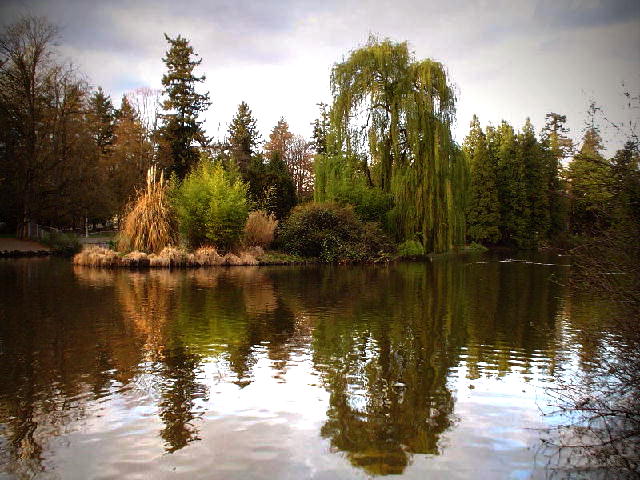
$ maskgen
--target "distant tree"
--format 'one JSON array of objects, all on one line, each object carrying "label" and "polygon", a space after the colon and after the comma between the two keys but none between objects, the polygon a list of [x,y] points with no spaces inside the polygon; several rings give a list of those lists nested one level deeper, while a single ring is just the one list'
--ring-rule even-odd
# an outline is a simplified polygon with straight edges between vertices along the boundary
[{"label": "distant tree", "polygon": [[295,186],[288,168],[278,151],[274,151],[265,169],[266,177],[266,194],[265,205],[269,213],[273,213],[279,220],[285,218],[289,212],[297,203]]},{"label": "distant tree", "polygon": [[137,187],[143,185],[148,169],[153,163],[153,147],[137,113],[129,101],[127,96],[123,96],[114,129],[114,140],[111,153],[104,161],[108,181],[113,212],[122,213],[124,206],[132,199]]},{"label": "distant tree", "polygon": [[105,94],[102,88],[98,87],[89,100],[89,113],[90,127],[92,131],[92,135],[101,153],[105,155],[113,143],[114,139],[114,127],[116,115],[110,96]]},{"label": "distant tree", "polygon": [[574,234],[591,234],[606,229],[610,222],[610,207],[613,196],[612,189],[612,177],[611,164],[605,160],[601,153],[603,148],[598,130],[592,126],[586,130],[579,153],[575,155],[568,167],[567,176],[569,184],[571,229]]},{"label": "distant tree", "polygon": [[267,158],[272,158],[273,154],[277,152],[284,161],[288,164],[288,161],[291,145],[294,135],[289,130],[288,124],[282,116],[270,133],[269,140],[265,143],[264,148]]},{"label": "distant tree", "polygon": [[313,194],[314,180],[313,144],[300,135],[294,135],[291,141],[289,152],[286,162],[293,181],[296,188],[296,195],[300,201],[311,198]]},{"label": "distant tree", "polygon": [[505,121],[494,131],[487,135],[490,151],[496,155],[496,179],[500,209],[501,224],[500,229],[500,235],[502,243],[510,245],[521,245],[526,243],[526,218],[527,206],[525,166],[521,156],[517,155],[516,149],[517,145],[516,135],[512,126]]},{"label": "distant tree", "polygon": [[87,190],[86,185],[101,185],[96,181],[98,160],[95,138],[88,127],[89,91],[87,84],[81,80],[74,70],[57,59],[54,44],[58,34],[58,29],[44,18],[26,16],[6,28],[0,35],[0,179],[1,185],[0,214],[16,227],[19,236],[28,236],[30,222],[69,226],[92,214],[97,188]]},{"label": "distant tree", "polygon": [[549,205],[544,160],[540,145],[535,135],[534,129],[528,117],[522,131],[517,137],[516,157],[518,162],[524,166],[525,172],[527,201],[524,213],[524,221],[526,226],[525,237],[520,239],[520,245],[524,247],[535,247],[539,240],[546,238],[549,228]]},{"label": "distant tree", "polygon": [[635,140],[630,140],[625,143],[623,148],[617,151],[611,162],[612,184],[612,191],[615,200],[614,213],[616,218],[616,222],[622,226],[629,226],[630,223],[635,231],[640,231],[640,157],[638,145]]},{"label": "distant tree", "polygon": [[327,139],[330,123],[329,113],[327,109],[328,105],[322,102],[318,104],[320,111],[320,117],[316,119],[313,123],[312,144],[315,150],[316,154],[327,154]]},{"label": "distant tree", "polygon": [[249,107],[243,100],[238,107],[238,110],[231,123],[228,130],[229,155],[232,162],[236,164],[244,178],[246,179],[248,169],[252,158],[257,152],[257,148],[260,142],[260,136],[256,125],[257,121],[253,116]]},{"label": "distant tree", "polygon": [[207,141],[202,126],[202,121],[198,120],[200,114],[207,110],[210,105],[208,93],[196,93],[196,85],[205,81],[205,76],[196,76],[193,72],[202,60],[196,60],[197,55],[187,39],[179,35],[175,38],[171,38],[165,34],[165,38],[169,44],[169,48],[163,61],[168,69],[162,78],[163,92],[166,97],[162,105],[165,112],[161,116],[163,122],[160,130],[161,148],[164,154],[163,159],[170,173],[175,173],[181,180],[199,159],[199,153],[194,143],[205,144]]},{"label": "distant tree", "polygon": [[565,194],[566,186],[562,180],[563,162],[573,153],[573,141],[566,134],[570,131],[565,127],[566,116],[555,113],[548,113],[546,117],[546,124],[542,133],[542,145],[546,155],[545,162],[550,215],[549,234],[553,237],[566,230],[568,219],[568,202]]},{"label": "distant tree", "polygon": [[500,237],[500,208],[496,178],[496,168],[488,147],[485,135],[482,131],[478,118],[475,114],[471,123],[471,129],[465,140],[463,148],[470,170],[470,182],[468,202],[466,215],[467,221],[467,232],[470,238],[477,242],[496,243]]}]

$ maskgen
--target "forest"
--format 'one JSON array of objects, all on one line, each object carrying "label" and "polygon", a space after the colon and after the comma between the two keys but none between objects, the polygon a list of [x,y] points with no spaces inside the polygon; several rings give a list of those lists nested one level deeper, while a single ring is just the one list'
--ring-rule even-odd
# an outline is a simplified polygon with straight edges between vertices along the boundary
[{"label": "forest", "polygon": [[310,140],[292,132],[283,116],[263,141],[250,107],[242,101],[223,139],[208,138],[201,116],[212,105],[197,70],[202,61],[184,36],[168,37],[162,90],[139,88],[116,100],[57,54],[58,28],[43,18],[25,17],[7,28],[0,37],[0,222],[4,231],[26,239],[34,223],[65,232],[84,232],[89,225],[118,229],[117,249],[157,253],[170,245],[190,249],[212,247],[224,253],[245,246],[272,247],[287,253],[331,262],[370,261],[395,255],[414,257],[472,247],[571,248],[604,233],[637,232],[640,216],[640,180],[637,132],[630,128],[625,146],[607,159],[598,124],[591,115],[578,145],[571,140],[563,114],[550,112],[538,133],[528,118],[519,129],[506,122],[483,127],[475,116],[462,145],[457,144],[450,133],[456,114],[456,88],[444,64],[430,59],[416,59],[408,44],[374,37],[348,54],[331,69],[332,105],[321,104]]}]

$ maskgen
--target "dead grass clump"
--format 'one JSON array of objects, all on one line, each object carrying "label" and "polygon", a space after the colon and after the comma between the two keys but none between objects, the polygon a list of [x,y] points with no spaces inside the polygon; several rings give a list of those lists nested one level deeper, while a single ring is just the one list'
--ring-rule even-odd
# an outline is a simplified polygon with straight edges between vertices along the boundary
[{"label": "dead grass clump", "polygon": [[137,197],[129,206],[124,221],[123,228],[119,236],[119,249],[124,251],[131,249],[155,253],[159,252],[165,247],[174,242],[176,238],[174,221],[167,192],[168,186],[164,180],[162,173],[157,181],[155,167],[153,166],[147,171],[147,182],[146,189],[138,192]]},{"label": "dead grass clump", "polygon": [[255,257],[249,253],[247,252],[240,252],[238,257],[241,265],[258,265],[259,263]]},{"label": "dead grass clump", "polygon": [[162,263],[162,265],[155,265],[158,266],[179,267],[183,267],[188,266],[188,255],[185,251],[172,246],[166,246],[158,255],[160,258],[165,259],[161,262],[154,262],[157,263]]},{"label": "dead grass clump", "polygon": [[266,247],[272,243],[274,239],[275,230],[278,224],[278,222],[273,214],[269,215],[264,211],[260,210],[250,212],[244,228],[244,237],[243,242],[245,246],[257,246]]},{"label": "dead grass clump", "polygon": [[73,261],[75,265],[98,267],[114,267],[120,265],[121,259],[117,252],[102,247],[92,246],[83,250],[74,256]]},{"label": "dead grass clump", "polygon": [[126,255],[121,258],[121,262],[122,266],[133,267],[138,267],[136,268],[144,267],[148,267],[150,263],[148,256],[143,252],[137,251],[133,251]]},{"label": "dead grass clump", "polygon": [[215,247],[201,247],[195,251],[194,256],[195,263],[201,266],[207,266],[222,265],[222,257],[218,253]]}]

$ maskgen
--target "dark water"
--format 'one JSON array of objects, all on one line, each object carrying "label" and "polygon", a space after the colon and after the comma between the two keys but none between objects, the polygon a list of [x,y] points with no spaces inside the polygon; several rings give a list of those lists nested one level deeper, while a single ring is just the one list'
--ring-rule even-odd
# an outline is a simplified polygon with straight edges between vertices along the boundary
[{"label": "dark water", "polygon": [[61,259],[0,260],[0,478],[126,479],[201,478],[301,479],[365,478],[372,475],[401,474],[409,478],[544,478],[549,459],[540,453],[539,439],[545,428],[563,419],[543,414],[551,410],[545,387],[580,367],[593,354],[593,334],[585,335],[602,307],[588,298],[575,297],[562,286],[568,267],[564,258],[550,257],[528,262],[502,262],[497,258],[477,256],[389,266],[327,267],[239,267],[170,272],[154,271],[142,273],[78,268]]}]

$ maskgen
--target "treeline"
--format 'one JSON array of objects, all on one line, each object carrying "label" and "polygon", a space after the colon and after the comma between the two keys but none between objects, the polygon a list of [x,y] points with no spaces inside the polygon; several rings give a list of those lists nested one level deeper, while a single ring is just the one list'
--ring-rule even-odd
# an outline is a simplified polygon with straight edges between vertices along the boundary
[{"label": "treeline", "polygon": [[270,211],[282,218],[299,199],[311,197],[313,189],[312,162],[312,145],[302,137],[291,132],[283,117],[274,128],[263,148],[255,119],[246,103],[242,102],[231,122],[226,139],[214,141],[206,136],[200,117],[210,105],[208,93],[197,93],[197,86],[206,78],[193,74],[200,61],[186,39],[166,37],[169,47],[165,58],[166,72],[162,79],[163,91],[143,88],[127,93],[116,103],[101,87],[93,88],[75,67],[59,57],[55,49],[59,30],[43,18],[25,17],[7,28],[0,36],[0,220],[8,230],[15,229],[19,236],[26,236],[30,223],[63,228],[79,228],[88,223],[118,223],[138,190],[144,187],[147,170],[154,165],[179,181],[205,156],[237,170],[248,184],[252,206]]},{"label": "treeline", "polygon": [[[181,242],[195,248],[224,237],[219,246],[226,250],[239,241],[249,210],[263,210],[266,226],[280,220],[277,237],[287,239],[277,246],[291,253],[335,260],[362,260],[364,246],[369,244],[365,257],[388,253],[395,248],[413,255],[445,251],[471,242],[527,248],[567,242],[612,226],[638,224],[639,202],[638,144],[634,135],[612,159],[605,159],[598,130],[592,122],[577,152],[568,135],[565,116],[551,112],[539,136],[529,119],[518,133],[506,122],[483,129],[475,116],[462,147],[455,142],[451,133],[457,98],[445,66],[430,59],[416,59],[406,44],[372,38],[333,67],[331,75],[332,105],[321,104],[310,141],[292,133],[282,117],[263,143],[250,107],[241,102],[224,139],[207,138],[201,117],[211,104],[208,93],[198,91],[206,77],[195,74],[201,60],[184,37],[169,38],[161,90],[140,89],[124,95],[117,106],[101,88],[93,89],[75,69],[60,60],[53,47],[58,31],[44,19],[27,17],[7,28],[0,38],[0,220],[24,236],[30,223],[77,228],[88,222],[122,224],[143,198],[161,200],[156,206],[167,210],[165,240],[154,245]],[[149,238],[144,228],[157,228],[160,220],[142,212],[141,217],[129,217],[129,223],[143,228],[134,235]],[[151,180],[144,189],[150,166],[163,174]],[[294,216],[288,214],[299,203]]]},{"label": "treeline", "polygon": [[469,134],[462,146],[470,168],[470,181],[466,213],[468,237],[474,241],[494,245],[499,244],[528,248],[536,247],[543,243],[565,243],[572,236],[592,236],[615,226],[627,228],[638,224],[640,217],[640,174],[638,170],[638,144],[631,139],[609,160],[603,156],[603,146],[598,130],[593,124],[585,131],[580,147],[576,152],[565,127],[566,117],[550,112],[540,138],[535,135],[533,127],[528,119],[520,132],[515,132],[512,126],[503,121],[498,127],[488,126],[482,131],[478,118],[474,116]]}]

